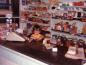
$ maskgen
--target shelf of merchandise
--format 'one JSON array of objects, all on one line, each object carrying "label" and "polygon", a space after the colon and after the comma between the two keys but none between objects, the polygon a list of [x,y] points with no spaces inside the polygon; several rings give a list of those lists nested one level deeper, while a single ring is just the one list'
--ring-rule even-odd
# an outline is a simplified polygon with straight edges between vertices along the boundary
[{"label": "shelf of merchandise", "polygon": [[[66,23],[64,22],[69,22],[69,24],[77,23],[76,24],[76,26],[78,26],[80,30],[82,26],[82,25],[86,24],[86,22],[82,22],[78,20],[66,20],[55,18],[54,19],[52,15],[51,21],[51,37],[52,35],[56,35],[65,36],[69,38],[73,38],[82,39],[86,42],[86,36],[85,38],[86,35],[82,35],[78,36],[79,35],[74,35],[67,33],[54,30],[52,30],[53,29],[54,29],[55,24],[61,22]],[[71,7],[75,9],[75,8],[79,8],[80,10],[81,11],[76,10],[74,11],[79,12],[85,13],[80,7],[68,6],[65,7],[70,7]],[[64,12],[68,13],[67,12],[70,11],[72,10],[67,10],[65,11],[63,8],[61,11]],[[56,14],[58,10],[56,10],[55,9],[54,15],[56,15],[55,12]],[[56,9],[58,7],[57,5]],[[63,7],[64,8],[65,6]],[[59,10],[60,11],[60,8]]]},{"label": "shelf of merchandise", "polygon": [[51,22],[58,23],[61,21],[63,21],[65,24],[65,22],[69,22],[70,24],[75,23],[80,23],[85,24],[86,22],[82,22],[78,20],[69,20],[57,19],[52,18],[51,21]]},{"label": "shelf of merchandise", "polygon": [[41,17],[37,16],[30,16],[28,17],[38,18],[44,20],[50,20],[50,18]]},{"label": "shelf of merchandise", "polygon": [[32,2],[34,3],[29,3],[28,6],[32,6],[36,7],[40,6],[38,7],[48,7],[50,5],[46,4],[41,4],[43,3],[40,4],[36,3]]},{"label": "shelf of merchandise", "polygon": [[30,10],[26,9],[25,11],[34,12],[46,13],[46,11],[42,11],[34,10]]},{"label": "shelf of merchandise", "polygon": [[84,36],[82,35],[78,36],[80,35],[75,35],[68,33],[59,31],[52,29],[54,27],[55,23],[58,23],[62,21],[65,22],[69,22],[71,24],[75,23],[79,23],[80,24],[79,28],[80,27],[85,24],[86,24],[86,22],[82,22],[77,20],[67,20],[55,19],[52,18],[51,21],[51,37],[53,35],[62,36],[66,36],[67,38],[80,39],[84,40],[86,43],[86,35]]},{"label": "shelf of merchandise", "polygon": [[[27,24],[30,23],[31,25],[34,25],[37,24],[37,25],[40,25],[41,27],[48,27],[48,29],[46,31],[50,31],[51,29],[50,29],[50,23],[49,24],[39,23],[39,22],[32,22],[32,21],[28,21],[27,19],[25,22],[22,22],[22,27],[21,27],[22,29],[27,28]],[[23,27],[23,28],[22,27]]]},{"label": "shelf of merchandise", "polygon": [[50,24],[47,24],[35,22],[29,21],[30,22],[26,22],[32,24],[37,24],[43,26],[50,26]]},{"label": "shelf of merchandise", "polygon": [[86,43],[86,37],[75,35],[68,33],[63,32],[54,30],[52,30],[52,35],[63,36],[67,37],[68,38],[79,39],[77,40],[81,39],[85,41]]},{"label": "shelf of merchandise", "polygon": [[[40,16],[40,14],[44,14],[48,13],[48,11],[49,5],[47,3],[37,2],[33,2],[26,4],[24,7],[20,8],[20,11],[25,11],[33,13],[39,13]],[[21,21],[23,21],[20,23],[23,23],[26,25],[28,23],[33,24],[37,24],[41,26],[46,26],[50,28],[50,21],[50,17],[38,16],[30,15],[32,16],[28,16],[28,18],[31,17],[32,18],[36,18],[41,19],[45,21],[49,21],[47,24],[40,22],[34,21],[36,22],[33,21],[25,20],[21,20],[21,17],[20,20]],[[34,6],[34,8],[38,7],[42,8],[45,7],[47,9],[45,10],[41,9],[43,10],[37,10],[39,9],[34,10],[32,9]],[[29,7],[33,7],[30,9],[29,8]],[[25,24],[24,21],[25,21],[27,23]],[[50,30],[49,28],[48,32]],[[24,5],[19,5],[22,6]],[[40,3],[40,4],[39,5],[39,3]],[[21,16],[21,13],[20,14]]]},{"label": "shelf of merchandise", "polygon": [[[40,26],[50,26],[50,29],[49,29],[51,33],[51,38],[53,34],[54,36],[54,34],[63,36],[63,35],[69,38],[73,38],[82,39],[85,41],[86,41],[86,37],[74,35],[62,32],[52,30],[52,26],[53,27],[55,23],[59,23],[56,21],[59,20],[60,21],[59,19],[53,19],[51,15],[50,18],[48,18],[37,16],[33,16],[33,15],[29,17],[37,18],[45,20],[49,20],[50,21],[49,24],[46,24],[37,22],[27,21],[29,23],[42,25]],[[48,5],[50,4],[43,5],[45,4],[43,4],[39,6],[39,4],[35,3],[29,3],[24,6],[26,9],[21,11],[35,12],[45,13],[46,15],[46,11],[47,13],[51,13],[52,15],[52,12],[50,12],[50,7],[53,7]],[[28,8],[29,6],[36,7],[46,7],[47,9],[47,11],[34,10],[29,10]],[[77,20],[60,20],[65,22],[69,22],[71,24],[75,22],[77,23],[77,22],[81,24],[86,24],[86,22],[81,22]],[[23,7],[22,9],[24,9]],[[58,10],[57,9],[57,11],[58,11]],[[64,10],[63,11],[64,13]],[[26,21],[26,20],[25,19],[25,21]],[[53,25],[53,23],[54,23],[54,24]]]},{"label": "shelf of merchandise", "polygon": [[[77,23],[76,24],[79,27],[79,29],[82,27],[82,25],[86,24],[86,22],[82,22],[78,20],[63,20],[63,19],[53,18],[53,15],[51,19],[51,38],[53,35],[57,35],[57,36],[60,35],[60,36],[66,36],[67,38],[77,38],[77,39],[81,39],[84,40],[86,42],[86,37],[85,37],[86,35],[80,35],[79,37],[78,35],[73,35],[69,33],[61,32],[60,31],[52,30],[52,29],[54,29],[56,23],[63,22],[64,24],[65,22],[69,22],[69,24]],[[66,12],[67,13],[68,11],[71,11],[71,10],[67,10],[67,11],[64,10],[61,10],[62,12]],[[77,10],[76,12],[83,12],[83,13],[86,13],[83,11],[82,10],[79,11]],[[55,13],[58,13],[56,12],[54,13],[54,15],[57,15]],[[71,6],[68,6],[68,7],[71,7]],[[58,10],[55,10],[58,11]],[[56,8],[57,8],[57,7]],[[74,7],[73,7],[74,8]],[[79,8],[79,7],[78,8]],[[60,11],[60,10],[59,10]]]}]

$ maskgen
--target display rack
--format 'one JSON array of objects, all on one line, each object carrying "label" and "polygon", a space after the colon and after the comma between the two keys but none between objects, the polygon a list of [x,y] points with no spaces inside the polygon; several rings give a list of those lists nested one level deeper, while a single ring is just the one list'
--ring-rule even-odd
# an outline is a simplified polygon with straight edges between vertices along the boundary
[{"label": "display rack", "polygon": [[[82,40],[86,41],[86,34],[82,35],[82,28],[86,23],[86,22],[84,22],[77,20],[81,18],[82,18],[83,14],[85,13],[83,10],[78,7],[74,7],[76,8],[72,7],[68,6],[67,8],[70,7],[68,8],[72,8],[71,9],[67,10],[64,9],[66,8],[61,9],[59,9],[58,4],[56,6],[56,3],[54,7],[54,5],[52,6],[53,5],[49,6],[51,5],[45,1],[45,2],[40,1],[36,2],[28,0],[23,0],[25,1],[21,0],[20,3],[20,28],[24,29],[23,30],[27,28],[27,23],[36,24],[40,25],[41,26],[47,26],[48,28],[48,30],[46,30],[51,32],[51,37],[54,35],[66,36],[67,38],[71,38],[84,39]],[[78,33],[72,34],[70,32],[66,32],[66,33],[63,31],[56,31],[55,28],[55,24],[60,22],[64,22],[62,23],[68,22],[71,26],[74,22],[75,23],[77,24],[75,25],[78,29],[78,31],[77,29]],[[81,17],[78,17],[78,19],[76,17],[71,18],[69,14],[73,15],[71,14],[74,13],[72,14],[76,13],[75,15],[78,13],[76,12],[80,12],[81,16]],[[66,17],[62,14],[66,13],[69,17],[70,18],[64,18]],[[78,10],[76,11],[77,8],[79,8],[79,11]],[[54,8],[52,11],[53,6]],[[73,10],[70,10],[72,9],[73,8]],[[58,13],[59,12],[61,13]],[[43,23],[44,22],[46,23]],[[78,35],[79,34],[81,35]]]},{"label": "display rack", "polygon": [[[86,26],[86,22],[81,20],[85,17],[84,16],[85,11],[81,10],[83,9],[79,7],[74,6],[76,7],[72,6],[65,6],[53,5],[54,10],[53,8],[51,12],[52,14],[51,22],[51,26],[52,32],[51,30],[51,35],[53,38],[53,35],[62,36],[64,36],[68,38],[72,38],[83,39],[85,42],[86,40],[86,35],[85,30],[83,33],[82,31],[84,26]],[[71,29],[68,28],[69,31],[65,31],[64,28],[65,25],[64,24],[66,23],[66,21],[69,26],[67,27],[70,27],[75,24],[76,29],[76,33],[71,33]]]},{"label": "display rack", "polygon": [[[27,25],[28,23],[32,25],[36,24],[41,26],[42,28],[45,27],[48,29],[43,31],[50,31],[50,26],[51,14],[47,11],[49,10],[49,6],[46,2],[38,1],[34,2],[36,1],[31,1],[31,2],[28,0],[23,1],[23,0],[19,3],[22,3],[19,5],[23,7],[20,8],[20,13],[21,11],[20,15],[21,19],[19,20],[21,21],[20,24],[20,28],[24,29],[23,30],[27,28],[28,26]],[[25,24],[26,25],[22,27],[23,22]],[[26,4],[26,2],[27,2],[27,3]]]}]

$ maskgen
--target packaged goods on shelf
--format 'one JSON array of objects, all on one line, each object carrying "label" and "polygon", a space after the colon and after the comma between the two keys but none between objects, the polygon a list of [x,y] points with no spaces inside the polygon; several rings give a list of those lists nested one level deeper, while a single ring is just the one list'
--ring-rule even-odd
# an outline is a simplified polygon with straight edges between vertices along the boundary
[{"label": "packaged goods on shelf", "polygon": [[60,23],[56,23],[58,24],[55,24],[55,30],[57,30],[62,31],[62,27]]},{"label": "packaged goods on shelf", "polygon": [[70,27],[70,26],[68,22],[65,22],[63,25],[63,31],[68,32],[70,32],[70,29],[69,31]]},{"label": "packaged goods on shelf", "polygon": [[71,26],[71,34],[77,34],[77,27],[75,26]]},{"label": "packaged goods on shelf", "polygon": [[52,5],[54,5],[58,3],[60,1],[58,0],[49,0],[49,4]]},{"label": "packaged goods on shelf", "polygon": [[[64,6],[62,5],[58,6],[57,3],[58,5],[58,0],[48,0],[48,2],[46,1],[47,2],[40,0],[42,1],[32,1],[29,3],[27,3],[26,7],[29,9],[25,10],[27,12],[28,10],[28,14],[24,16],[28,17],[28,20],[24,20],[28,22],[25,23],[29,23],[32,24],[33,27],[36,23],[37,24],[41,27],[42,27],[42,29],[46,31],[46,30],[50,31],[51,35],[51,36],[55,34],[58,35],[56,34],[62,35],[66,35],[68,37],[73,38],[71,37],[76,37],[80,39],[82,38],[84,39],[83,35],[82,37],[78,37],[78,35],[81,35],[85,31],[85,27],[83,27],[83,31],[81,30],[84,23],[82,22],[80,21],[83,20],[85,21],[85,18],[83,18],[84,16],[84,11],[81,9],[83,8],[71,6],[68,5]],[[79,22],[83,23],[81,25],[77,23],[79,23]],[[76,23],[75,25],[72,24]],[[77,36],[72,36],[75,35]]]},{"label": "packaged goods on shelf", "polygon": [[86,34],[86,23],[83,27],[83,29],[82,33],[85,34]]}]

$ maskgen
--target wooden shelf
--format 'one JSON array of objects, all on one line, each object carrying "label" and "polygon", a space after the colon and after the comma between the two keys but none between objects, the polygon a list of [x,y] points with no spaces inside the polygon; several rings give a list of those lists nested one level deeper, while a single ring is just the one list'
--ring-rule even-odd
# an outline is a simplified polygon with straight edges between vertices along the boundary
[{"label": "wooden shelf", "polygon": [[45,20],[50,20],[50,18],[41,17],[35,16],[29,16],[32,17],[37,18]]},{"label": "wooden shelf", "polygon": [[41,23],[35,22],[30,21],[28,22],[27,20],[27,23],[36,24],[43,26],[51,26],[48,24]]},{"label": "wooden shelf", "polygon": [[28,6],[40,7],[48,7],[47,3],[46,5],[44,4],[28,4]]}]

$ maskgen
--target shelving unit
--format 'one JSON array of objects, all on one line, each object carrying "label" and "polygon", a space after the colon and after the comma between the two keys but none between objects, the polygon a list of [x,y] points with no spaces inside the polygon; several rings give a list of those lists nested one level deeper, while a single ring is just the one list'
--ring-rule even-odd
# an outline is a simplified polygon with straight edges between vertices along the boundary
[{"label": "shelving unit", "polygon": [[86,43],[86,37],[79,36],[77,35],[73,35],[71,34],[58,31],[52,30],[52,35],[65,36],[68,38],[79,39],[77,40],[81,39],[85,41]]},{"label": "shelving unit", "polygon": [[[82,22],[78,20],[65,20],[60,18],[56,18],[56,19],[52,17],[58,15],[57,13],[59,12],[57,11],[61,12],[65,12],[67,13],[72,10],[66,10],[68,11],[62,10],[58,10],[58,5],[55,5],[56,9],[55,11],[53,10],[51,10],[53,6],[51,5],[50,7],[50,5],[47,1],[49,0],[42,2],[43,1],[41,0],[41,2],[28,2],[31,0],[23,0],[25,1],[21,0],[20,3],[20,28],[24,30],[25,29],[27,28],[27,23],[29,23],[33,25],[33,24],[37,24],[41,26],[47,26],[50,28],[47,30],[51,32],[51,37],[54,35],[66,36],[68,38],[72,38],[83,39],[86,43],[86,36],[85,38],[86,34],[85,35],[84,37],[83,35],[81,36],[75,35],[68,33],[58,31],[54,30],[51,30],[54,28],[55,24],[61,22],[59,21],[63,21],[63,23],[68,22],[69,22],[69,24],[73,25],[71,24],[76,23],[76,25],[78,29],[79,30],[77,30],[79,34],[81,34],[83,25],[85,25],[86,23],[86,22]],[[34,19],[36,20],[27,20],[30,18]],[[43,23],[43,21],[48,22],[47,24]],[[79,13],[81,11],[83,14],[83,11],[80,10]]]},{"label": "shelving unit", "polygon": [[[84,35],[82,34],[82,29],[84,25],[86,25],[86,22],[81,22],[80,20],[71,20],[71,19],[68,20],[68,19],[65,18],[65,19],[62,19],[57,17],[56,19],[55,16],[58,16],[57,12],[58,10],[55,10],[55,12],[53,14],[51,19],[51,29],[53,30],[51,31],[51,35],[53,37],[53,35],[57,35],[57,36],[64,36],[68,38],[73,38],[73,39],[76,39],[78,40],[81,39],[84,40],[86,42],[86,34]],[[71,32],[66,32],[62,30],[61,32],[60,30],[55,30],[55,24],[61,23],[62,24],[66,23],[67,21],[71,26],[73,23],[76,23],[76,25],[75,25],[77,27],[77,33],[76,34],[71,34]],[[61,11],[63,11],[63,13],[68,13],[69,10],[65,11],[65,10],[61,10]],[[83,16],[84,11],[81,11],[82,13],[81,13],[81,16]],[[69,7],[69,6],[68,6]],[[78,8],[79,8],[79,7]],[[60,11],[60,10],[59,11]],[[77,11],[78,12],[78,11]],[[80,12],[80,11],[79,12]],[[55,14],[56,13],[56,14]],[[61,13],[62,14],[62,13]]]},{"label": "shelving unit", "polygon": [[[20,4],[20,7],[22,7],[22,8],[20,8],[20,11],[21,11],[20,16],[21,17],[20,20],[21,22],[20,22],[20,28],[22,28],[23,30],[27,28],[27,24],[30,23],[31,25],[37,24],[40,25],[41,27],[48,27],[48,30],[47,31],[50,31],[50,20],[51,20],[51,14],[48,11],[49,10],[49,5],[45,2],[42,1],[41,2],[34,2],[33,0],[32,2],[28,2],[29,0],[26,0],[24,1],[23,0],[20,2],[21,4]],[[22,24],[25,24],[25,26],[22,26]],[[24,5],[22,5],[22,2]],[[25,2],[26,4],[23,3]],[[27,1],[28,3],[26,3]],[[25,15],[27,15],[25,16]],[[23,16],[22,16],[23,15]],[[46,31],[46,30],[45,30]]]}]

